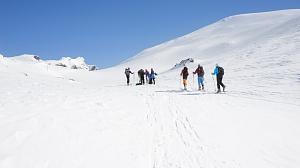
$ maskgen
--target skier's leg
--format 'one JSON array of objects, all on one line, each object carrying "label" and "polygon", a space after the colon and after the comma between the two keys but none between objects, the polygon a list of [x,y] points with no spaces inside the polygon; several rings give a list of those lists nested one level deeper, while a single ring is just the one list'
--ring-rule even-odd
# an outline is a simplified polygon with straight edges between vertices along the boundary
[{"label": "skier's leg", "polygon": [[222,81],[223,76],[221,76],[220,79],[220,85],[222,86],[223,90],[224,92],[225,90],[225,86]]},{"label": "skier's leg", "polygon": [[198,90],[201,90],[201,77],[198,77]]},{"label": "skier's leg", "polygon": [[183,79],[184,89],[187,90],[187,86],[186,88],[187,84],[187,79]]},{"label": "skier's leg", "polygon": [[142,80],[142,84],[144,85],[145,84],[145,80],[143,75]]},{"label": "skier's leg", "polygon": [[220,86],[221,80],[220,76],[217,76],[217,85],[218,91],[216,92],[220,92]]},{"label": "skier's leg", "polygon": [[204,89],[204,78],[202,77],[200,77],[200,81],[199,88],[201,83],[202,89],[203,91]]},{"label": "skier's leg", "polygon": [[129,75],[126,75],[127,81],[127,85],[129,85],[130,80],[129,79]]}]

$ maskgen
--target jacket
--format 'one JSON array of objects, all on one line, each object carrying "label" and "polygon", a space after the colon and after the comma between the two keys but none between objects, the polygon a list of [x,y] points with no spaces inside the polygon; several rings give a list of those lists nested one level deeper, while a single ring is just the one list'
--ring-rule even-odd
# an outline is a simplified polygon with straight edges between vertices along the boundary
[{"label": "jacket", "polygon": [[184,67],[184,68],[181,73],[181,75],[184,77],[182,78],[186,80],[189,74],[188,72],[188,68],[186,67]]},{"label": "jacket", "polygon": [[204,75],[204,71],[202,66],[201,66],[197,68],[193,74],[196,74],[197,72],[198,77],[203,77]]}]

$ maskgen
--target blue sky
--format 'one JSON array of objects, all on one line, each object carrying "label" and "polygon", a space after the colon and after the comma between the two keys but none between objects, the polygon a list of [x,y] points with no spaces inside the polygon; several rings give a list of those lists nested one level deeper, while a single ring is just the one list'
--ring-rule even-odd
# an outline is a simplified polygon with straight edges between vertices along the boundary
[{"label": "blue sky", "polygon": [[101,68],[115,65],[145,49],[180,36],[187,34],[213,22],[228,16],[237,14],[296,8],[300,8],[300,0],[251,0],[247,1],[239,0],[93,0],[0,0],[0,53],[6,56],[20,55],[25,53],[38,55],[45,59],[58,59],[64,56],[84,56],[89,64],[96,64]]}]

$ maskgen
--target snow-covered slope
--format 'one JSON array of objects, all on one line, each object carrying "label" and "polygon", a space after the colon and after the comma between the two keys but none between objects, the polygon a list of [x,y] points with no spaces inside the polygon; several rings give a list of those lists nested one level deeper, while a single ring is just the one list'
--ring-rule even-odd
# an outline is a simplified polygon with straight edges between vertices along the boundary
[{"label": "snow-covered slope", "polygon": [[[286,11],[279,11],[263,13],[250,14],[246,14],[228,17],[185,36],[167,42],[149,49],[147,49],[135,56],[125,61],[123,65],[139,66],[142,64],[149,66],[159,67],[159,70],[164,70],[170,68],[170,65],[174,65],[182,60],[190,57],[202,61],[207,61],[210,57],[214,62],[216,58],[225,59],[236,57],[238,53],[255,46],[263,45],[267,42],[273,42],[270,40],[280,40],[286,36],[298,35],[299,25],[299,10],[290,10]],[[292,38],[290,42],[294,42]],[[259,55],[253,55],[254,57]]]},{"label": "snow-covered slope", "polygon": [[[237,15],[226,18],[192,33],[187,35],[143,51],[134,57],[129,59],[119,66],[122,67],[132,67],[133,69],[154,67],[158,72],[164,72],[170,69],[177,63],[184,59],[191,58],[195,59],[195,64],[190,65],[191,70],[195,69],[198,63],[202,64],[207,72],[212,71],[214,65],[218,63],[225,68],[227,81],[231,90],[252,92],[250,94],[258,94],[262,92],[267,95],[259,95],[263,97],[268,96],[273,99],[277,99],[271,95],[281,96],[282,101],[288,100],[294,103],[299,102],[300,98],[299,78],[300,66],[299,67],[300,57],[300,10],[287,10],[262,13]],[[208,74],[206,78],[210,78]]]},{"label": "snow-covered slope", "polygon": [[[232,16],[187,35],[146,50],[134,57],[115,67],[98,71],[88,71],[84,68],[80,69],[71,69],[72,65],[87,67],[81,58],[74,60],[67,58],[57,61],[36,60],[32,54],[9,58],[0,56],[0,168],[94,168],[114,168],[118,167],[129,168],[249,168],[257,167],[266,168],[282,167],[287,168],[300,168],[300,73],[300,18],[300,10],[285,10],[272,12]],[[198,63],[203,65],[206,73],[205,78],[206,93],[196,91],[196,79],[189,75],[189,91],[182,93],[179,75],[181,68],[172,68],[175,64],[187,58],[193,58],[196,62],[188,64],[190,71],[195,69]],[[158,71],[157,85],[125,86],[124,68],[129,66],[135,71],[141,68],[153,68]],[[214,94],[215,87],[210,73],[215,63],[219,63],[225,70],[224,82],[229,90],[224,94]],[[133,84],[138,81],[137,76],[133,75],[131,79]],[[66,67],[56,65],[62,62]]]}]

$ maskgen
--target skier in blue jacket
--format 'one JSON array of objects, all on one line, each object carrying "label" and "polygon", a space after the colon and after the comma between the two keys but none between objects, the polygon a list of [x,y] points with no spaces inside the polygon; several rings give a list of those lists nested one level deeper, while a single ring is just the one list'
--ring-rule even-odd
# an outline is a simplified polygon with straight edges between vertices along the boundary
[{"label": "skier in blue jacket", "polygon": [[153,68],[152,67],[150,72],[149,79],[149,84],[154,84],[155,86],[155,76],[158,74],[154,72]]},{"label": "skier in blue jacket", "polygon": [[225,91],[225,86],[222,81],[224,73],[224,69],[217,64],[216,65],[216,66],[213,73],[212,74],[212,75],[216,75],[217,81],[217,86],[218,90],[217,93],[220,93],[221,92],[220,87],[221,86],[222,86],[224,93]]}]

